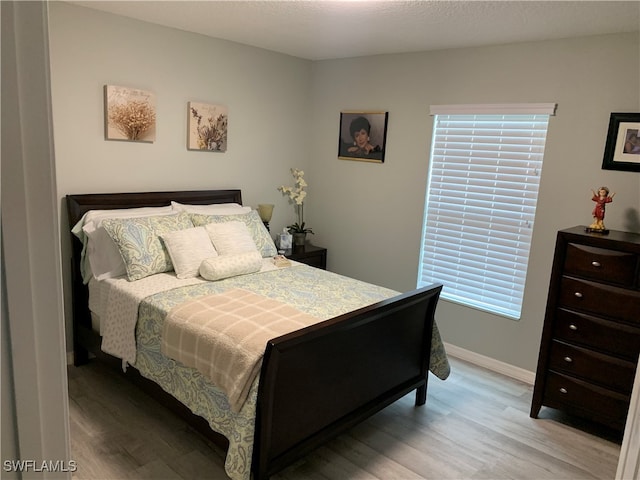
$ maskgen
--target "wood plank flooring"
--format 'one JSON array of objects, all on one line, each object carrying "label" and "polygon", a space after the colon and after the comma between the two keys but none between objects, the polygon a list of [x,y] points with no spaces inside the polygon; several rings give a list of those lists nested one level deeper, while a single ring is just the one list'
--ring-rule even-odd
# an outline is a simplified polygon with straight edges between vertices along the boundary
[{"label": "wood plank flooring", "polygon": [[[414,394],[406,396],[347,433],[340,436],[272,478],[276,480],[305,480],[528,479],[614,479],[622,439],[616,434],[543,407],[539,420],[528,417],[532,391],[530,386],[451,357],[452,375],[444,382],[431,375],[426,407],[414,408]],[[72,477],[78,480],[162,479],[227,479],[224,470],[224,451],[187,426],[183,421],[118,375],[96,362],[80,367],[69,367],[69,386],[72,459],[77,462],[78,469]]]}]

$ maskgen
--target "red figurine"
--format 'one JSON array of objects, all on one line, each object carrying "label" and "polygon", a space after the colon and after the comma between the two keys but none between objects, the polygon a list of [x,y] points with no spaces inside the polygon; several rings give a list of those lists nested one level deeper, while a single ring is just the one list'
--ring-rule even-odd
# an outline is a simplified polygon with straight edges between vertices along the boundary
[{"label": "red figurine", "polygon": [[592,189],[592,199],[596,204],[593,210],[592,215],[594,219],[593,223],[589,226],[588,230],[598,232],[607,232],[603,222],[605,215],[605,204],[612,202],[615,193],[609,195],[609,189],[603,185],[597,192]]}]

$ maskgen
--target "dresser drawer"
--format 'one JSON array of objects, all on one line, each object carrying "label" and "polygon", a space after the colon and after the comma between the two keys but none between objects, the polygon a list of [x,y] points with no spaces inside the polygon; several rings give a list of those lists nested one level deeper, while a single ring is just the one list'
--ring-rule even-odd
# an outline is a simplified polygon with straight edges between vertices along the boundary
[{"label": "dresser drawer", "polygon": [[562,276],[558,301],[560,306],[567,307],[588,313],[592,313],[640,325],[640,292],[619,288],[585,280],[576,279],[571,277]]},{"label": "dresser drawer", "polygon": [[640,353],[640,326],[636,327],[560,308],[556,310],[553,331],[553,337],[571,343],[593,348],[603,352],[612,354],[636,362]]},{"label": "dresser drawer", "polygon": [[624,427],[631,396],[618,393],[553,371],[549,371],[544,396],[544,403],[549,406],[570,411],[574,410],[601,422],[620,428]]},{"label": "dresser drawer", "polygon": [[566,246],[566,255],[564,269],[564,274],[571,274],[604,282],[629,287],[635,285],[635,277],[637,269],[638,258],[635,254],[571,243]]},{"label": "dresser drawer", "polygon": [[550,369],[579,377],[590,382],[625,393],[631,393],[635,370],[635,364],[631,362],[580,347],[554,340],[551,345],[550,356]]}]

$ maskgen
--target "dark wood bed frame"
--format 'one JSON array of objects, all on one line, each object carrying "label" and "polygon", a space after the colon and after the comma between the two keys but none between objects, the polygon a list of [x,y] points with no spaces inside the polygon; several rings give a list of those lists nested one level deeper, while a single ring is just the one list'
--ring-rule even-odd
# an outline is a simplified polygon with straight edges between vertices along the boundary
[{"label": "dark wood bed frame", "polygon": [[[403,396],[416,389],[416,406],[425,405],[434,313],[441,289],[441,285],[433,285],[398,296],[271,340],[267,343],[260,378],[252,470],[254,479],[259,480],[268,478],[330,439],[362,421]],[[171,201],[191,204],[242,203],[240,190],[198,191],[66,195],[70,227],[74,225],[89,210],[169,205]],[[100,351],[100,336],[92,330],[88,301],[88,291],[80,276],[80,257],[82,245],[72,233],[72,284],[74,351],[75,366],[87,363],[90,353],[120,369],[120,361]],[[132,367],[126,371],[163,403],[172,408],[197,429],[218,443],[225,445],[221,435],[211,431],[204,419],[191,413],[188,409],[152,382],[144,378]]]}]

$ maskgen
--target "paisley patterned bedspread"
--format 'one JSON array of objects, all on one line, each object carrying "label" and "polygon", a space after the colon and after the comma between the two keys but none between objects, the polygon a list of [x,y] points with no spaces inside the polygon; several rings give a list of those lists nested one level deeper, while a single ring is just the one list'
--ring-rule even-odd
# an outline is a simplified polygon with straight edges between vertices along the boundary
[{"label": "paisley patterned bedspread", "polygon": [[[302,311],[321,319],[328,319],[387,298],[395,296],[398,292],[301,264],[273,271],[230,278],[221,281],[204,283],[178,288],[149,296],[140,304],[137,328],[137,355],[135,365],[142,375],[151,379],[187,406],[196,414],[205,418],[214,430],[224,435],[230,441],[224,469],[231,479],[248,480],[250,475],[258,385],[258,378],[252,384],[247,400],[240,411],[233,413],[224,394],[201,374],[166,357],[161,352],[161,336],[164,320],[169,310],[181,302],[203,295],[218,293],[234,288],[241,288],[289,304]],[[441,379],[448,378],[449,365],[438,330],[434,323],[430,370]]]}]

